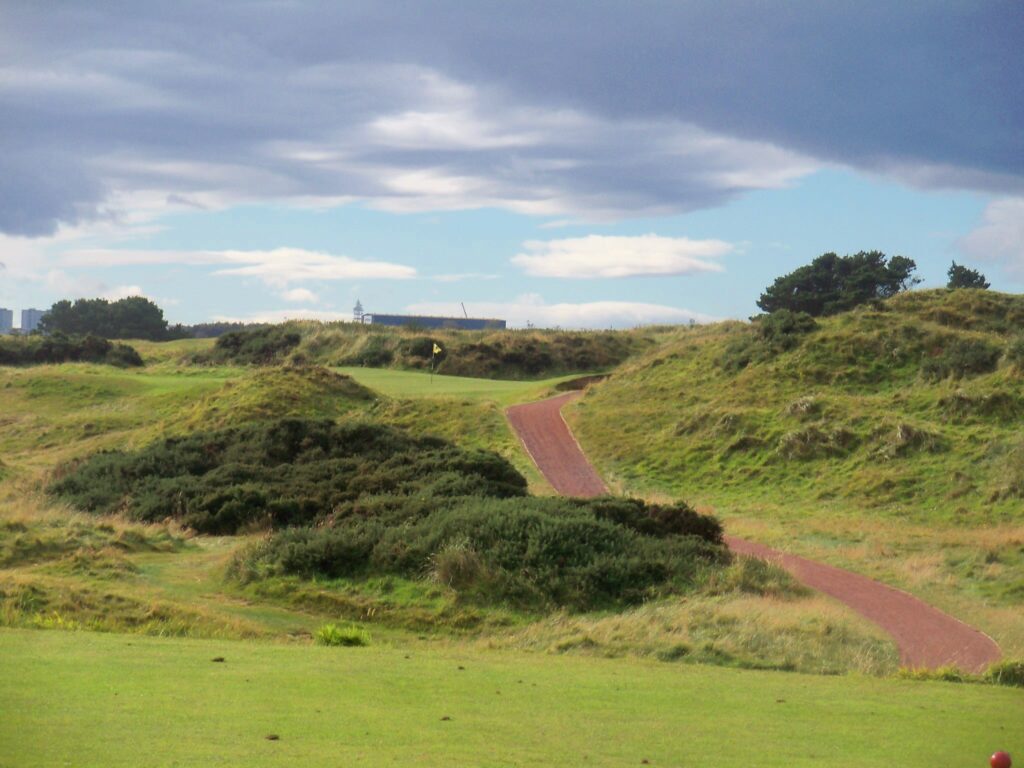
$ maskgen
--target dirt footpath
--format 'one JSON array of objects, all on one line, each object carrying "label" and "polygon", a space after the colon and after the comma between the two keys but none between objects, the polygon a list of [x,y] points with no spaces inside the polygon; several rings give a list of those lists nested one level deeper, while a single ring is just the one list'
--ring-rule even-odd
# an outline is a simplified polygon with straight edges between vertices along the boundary
[{"label": "dirt footpath", "polygon": [[[801,582],[842,602],[889,633],[897,644],[903,665],[916,668],[952,665],[969,672],[979,672],[1000,658],[1000,649],[988,636],[906,593],[855,573],[733,537],[725,537],[729,546],[735,553],[763,558],[777,563]],[[581,395],[576,391],[545,400],[511,407],[507,411],[508,419],[529,455],[557,492],[567,496],[590,497],[608,493],[607,486],[587,459],[561,415],[561,407]]]}]

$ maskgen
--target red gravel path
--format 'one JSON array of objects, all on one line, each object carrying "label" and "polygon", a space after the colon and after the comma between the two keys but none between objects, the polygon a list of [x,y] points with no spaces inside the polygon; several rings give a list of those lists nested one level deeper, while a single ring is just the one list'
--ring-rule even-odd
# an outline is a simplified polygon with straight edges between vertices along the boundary
[{"label": "red gravel path", "polygon": [[[999,648],[988,636],[906,593],[855,573],[732,537],[725,537],[729,547],[736,553],[764,558],[775,562],[804,584],[842,602],[889,633],[898,645],[903,665],[917,669],[953,665],[970,672],[979,672],[1000,658]],[[563,495],[589,497],[608,493],[607,487],[585,456],[561,415],[562,405],[580,396],[577,391],[541,401],[512,407],[507,410],[509,420],[530,456],[555,489]]]}]

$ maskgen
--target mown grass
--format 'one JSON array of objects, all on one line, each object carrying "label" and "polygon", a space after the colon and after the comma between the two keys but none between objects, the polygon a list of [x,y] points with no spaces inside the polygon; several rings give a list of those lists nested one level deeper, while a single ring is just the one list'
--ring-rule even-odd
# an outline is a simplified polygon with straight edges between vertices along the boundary
[{"label": "mown grass", "polygon": [[348,366],[335,369],[366,387],[396,399],[442,398],[461,401],[492,402],[502,406],[539,399],[554,389],[558,384],[586,375],[586,371],[534,381],[520,381],[452,376],[432,375],[419,371],[406,371]]},{"label": "mown grass", "polygon": [[23,768],[68,764],[79,766],[193,765],[268,766],[287,764],[388,765],[650,765],[889,766],[980,765],[993,750],[1024,751],[1019,725],[1024,717],[1024,701],[1015,689],[900,680],[819,677],[623,659],[618,660],[435,648],[425,653],[380,645],[350,649],[10,630],[0,632],[4,674],[0,679],[0,739],[5,763]]},{"label": "mown grass", "polygon": [[[725,518],[730,531],[863,571],[914,592],[991,633],[1009,655],[1024,655],[1024,548],[1020,547],[1024,480],[1024,447],[1018,426],[1024,411],[1024,378],[1011,356],[1019,318],[1024,316],[1024,297],[968,290],[911,292],[879,305],[822,320],[793,347],[737,367],[730,356],[743,345],[757,343],[755,331],[739,323],[679,330],[672,341],[622,367],[568,414],[584,449],[614,488],[655,498],[685,493],[692,502]],[[994,363],[963,353],[980,345],[1000,352]],[[936,379],[936,366],[948,374]]]}]

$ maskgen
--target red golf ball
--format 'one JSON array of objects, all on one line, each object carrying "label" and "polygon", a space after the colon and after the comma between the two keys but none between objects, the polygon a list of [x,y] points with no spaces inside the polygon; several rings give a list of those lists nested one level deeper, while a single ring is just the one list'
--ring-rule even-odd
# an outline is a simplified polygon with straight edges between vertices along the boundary
[{"label": "red golf ball", "polygon": [[991,768],[1011,768],[1012,762],[1009,753],[1002,751],[998,751],[990,756],[990,764]]}]

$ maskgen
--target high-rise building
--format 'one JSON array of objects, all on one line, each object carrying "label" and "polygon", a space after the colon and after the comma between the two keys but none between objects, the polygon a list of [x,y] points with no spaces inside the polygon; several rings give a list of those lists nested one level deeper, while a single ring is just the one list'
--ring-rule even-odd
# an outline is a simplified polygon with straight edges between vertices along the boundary
[{"label": "high-rise building", "polygon": [[29,333],[37,329],[41,318],[47,313],[43,310],[29,308],[21,310],[21,333]]},{"label": "high-rise building", "polygon": [[13,329],[13,311],[5,308],[0,308],[0,335],[10,334]]}]

